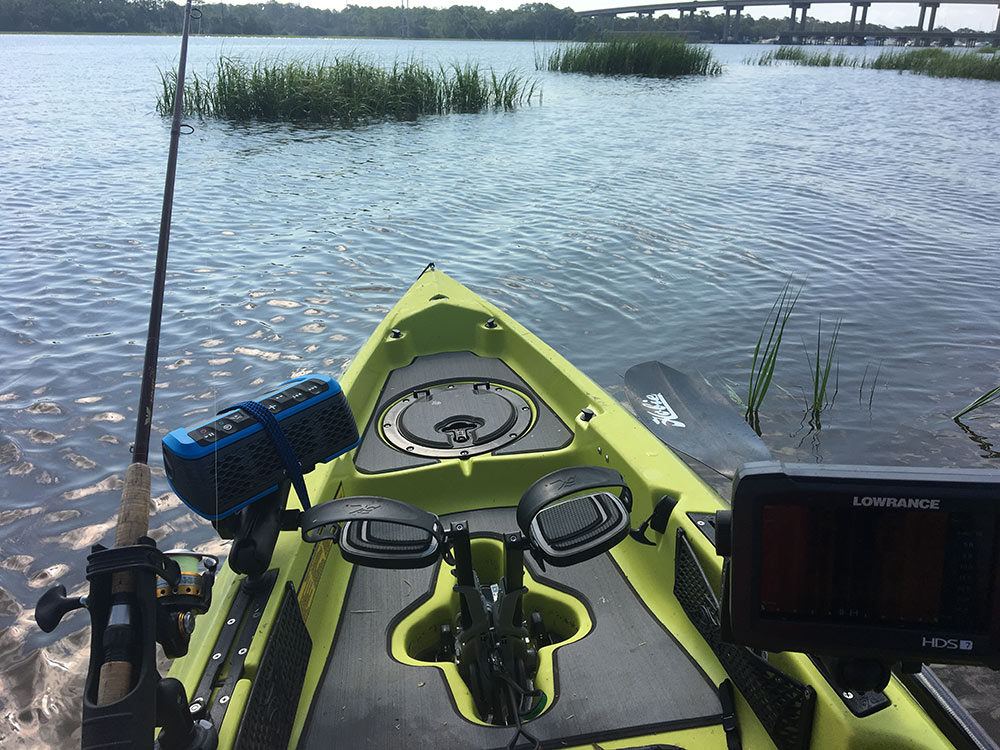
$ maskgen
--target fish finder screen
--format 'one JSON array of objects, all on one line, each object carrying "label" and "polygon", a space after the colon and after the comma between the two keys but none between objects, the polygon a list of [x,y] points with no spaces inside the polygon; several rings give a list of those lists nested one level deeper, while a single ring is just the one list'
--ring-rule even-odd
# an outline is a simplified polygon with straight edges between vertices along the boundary
[{"label": "fish finder screen", "polygon": [[761,618],[836,624],[899,626],[930,626],[971,632],[988,630],[996,528],[982,528],[982,519],[970,512],[910,511],[891,509],[769,504],[762,506],[760,613]]}]

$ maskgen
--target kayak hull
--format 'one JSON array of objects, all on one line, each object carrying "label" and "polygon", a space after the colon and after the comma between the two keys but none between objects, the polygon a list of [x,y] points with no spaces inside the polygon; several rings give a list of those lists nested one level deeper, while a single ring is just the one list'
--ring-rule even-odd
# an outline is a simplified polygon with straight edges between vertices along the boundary
[{"label": "kayak hull", "polygon": [[[558,571],[527,562],[526,585],[539,612],[565,630],[563,641],[541,650],[538,680],[550,697],[548,708],[525,726],[550,747],[641,747],[726,748],[728,721],[716,690],[726,679],[735,682],[735,719],[745,748],[944,748],[953,746],[895,677],[885,690],[886,706],[861,719],[807,656],[795,654],[721,656],[710,630],[682,594],[703,581],[709,593],[694,589],[707,602],[719,589],[722,561],[715,554],[710,517],[727,503],[613,398],[508,315],[439,271],[427,270],[385,318],[340,380],[364,437],[358,450],[319,466],[305,477],[313,504],[349,496],[383,496],[407,502],[450,520],[468,520],[482,576],[497,570],[502,533],[516,529],[513,510],[524,491],[539,477],[568,466],[603,466],[619,471],[633,491],[632,527],[638,526],[666,496],[674,504],[663,532],[647,529],[648,546],[628,539],[595,560]],[[450,572],[445,565],[414,571],[378,570],[347,564],[331,541],[307,544],[296,531],[281,532],[272,557],[270,589],[251,601],[242,578],[227,568],[218,576],[212,610],[200,618],[188,656],[176,661],[171,672],[215,720],[224,696],[219,747],[255,747],[250,737],[272,727],[268,741],[291,747],[506,747],[515,728],[487,726],[477,715],[468,689],[451,664],[426,660],[426,642],[456,608]],[[473,386],[487,378],[494,390],[484,422],[499,409],[504,427],[523,409],[529,420],[496,437],[497,447],[474,455],[446,455],[453,447],[424,446],[417,408],[410,423],[386,421],[414,384],[436,395],[436,388]],[[784,686],[797,708],[765,706],[778,700],[774,685]],[[253,631],[227,643],[227,627]],[[232,661],[243,637],[243,662]]]}]

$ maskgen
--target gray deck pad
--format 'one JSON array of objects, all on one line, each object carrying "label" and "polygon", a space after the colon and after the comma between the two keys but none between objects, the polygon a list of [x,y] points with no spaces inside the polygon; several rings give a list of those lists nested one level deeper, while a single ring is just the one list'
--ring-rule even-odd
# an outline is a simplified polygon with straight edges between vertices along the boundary
[{"label": "gray deck pad", "polygon": [[[546,749],[720,723],[721,710],[715,688],[682,648],[645,607],[608,554],[569,568],[549,568],[541,575],[526,556],[532,577],[573,594],[585,602],[595,625],[584,639],[559,648],[555,654],[556,692],[554,703],[542,716],[525,725]],[[457,712],[441,670],[397,663],[389,654],[389,634],[404,611],[410,611],[429,596],[437,568],[402,571],[355,567],[331,654],[300,743],[300,748],[432,748],[436,750],[499,750],[506,747],[516,729],[505,727],[486,727],[469,722]],[[512,508],[463,513],[454,518],[467,519],[473,536],[495,536],[517,528]],[[531,748],[523,739],[516,748]]]}]

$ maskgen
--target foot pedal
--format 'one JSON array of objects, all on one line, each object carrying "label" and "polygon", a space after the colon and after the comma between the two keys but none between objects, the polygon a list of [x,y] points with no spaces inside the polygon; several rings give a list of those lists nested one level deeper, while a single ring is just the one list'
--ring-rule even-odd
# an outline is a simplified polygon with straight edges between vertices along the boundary
[{"label": "foot pedal", "polygon": [[376,496],[359,496],[345,498],[320,504],[302,513],[300,521],[303,541],[313,543],[328,539],[337,541],[343,557],[350,562],[371,567],[400,569],[426,567],[437,561],[444,549],[444,530],[437,516],[403,502]]},{"label": "foot pedal", "polygon": [[[606,467],[585,467],[563,468],[538,480],[525,493],[518,506],[517,518],[523,534],[529,539],[532,551],[553,566],[564,567],[590,559],[612,548],[627,536],[630,528],[631,492],[618,472]],[[621,487],[620,496],[604,491],[571,497],[571,495],[600,487]]]}]

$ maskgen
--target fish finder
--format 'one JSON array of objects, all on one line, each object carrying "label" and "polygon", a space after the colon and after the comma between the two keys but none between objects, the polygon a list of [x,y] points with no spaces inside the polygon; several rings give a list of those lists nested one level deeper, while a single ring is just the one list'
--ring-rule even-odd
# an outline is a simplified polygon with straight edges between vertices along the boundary
[{"label": "fish finder", "polygon": [[1000,669],[1000,472],[989,470],[800,465],[777,462],[746,463],[734,477],[731,511],[717,512],[717,552],[728,559],[723,577],[722,632],[724,640],[760,649],[879,660],[887,664],[907,662],[978,664]]}]

